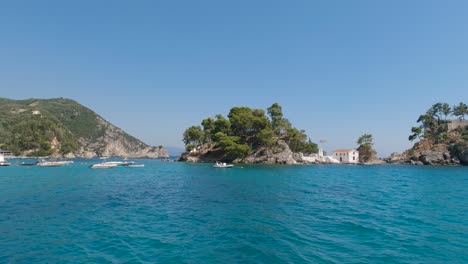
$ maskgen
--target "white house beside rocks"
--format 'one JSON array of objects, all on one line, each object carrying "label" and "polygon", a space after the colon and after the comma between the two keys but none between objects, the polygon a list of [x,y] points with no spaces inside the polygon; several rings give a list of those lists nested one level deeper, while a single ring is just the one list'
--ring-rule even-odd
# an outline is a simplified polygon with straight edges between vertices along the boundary
[{"label": "white house beside rocks", "polygon": [[340,163],[339,160],[336,159],[332,156],[326,156],[323,150],[324,149],[319,149],[319,152],[316,154],[311,154],[307,156],[305,156],[301,154],[300,157],[295,157],[299,160],[304,163],[313,163],[332,164],[336,164]]},{"label": "white house beside rocks", "polygon": [[342,163],[354,164],[359,162],[359,153],[357,150],[353,149],[338,149],[334,151],[332,157]]}]

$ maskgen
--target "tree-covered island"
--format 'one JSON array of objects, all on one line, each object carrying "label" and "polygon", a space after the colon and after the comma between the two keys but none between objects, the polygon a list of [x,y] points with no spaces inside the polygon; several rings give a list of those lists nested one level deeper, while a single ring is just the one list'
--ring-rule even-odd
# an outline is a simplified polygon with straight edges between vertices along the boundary
[{"label": "tree-covered island", "polygon": [[254,109],[247,107],[232,107],[227,117],[218,114],[214,118],[210,117],[202,120],[201,125],[188,127],[183,134],[183,141],[185,144],[187,152],[181,156],[181,160],[199,162],[211,162],[216,160],[220,160],[229,162],[246,163],[291,164],[295,163],[294,154],[299,153],[306,154],[317,153],[318,149],[317,144],[313,143],[307,136],[304,130],[297,129],[283,115],[282,108],[278,103],[274,103],[267,109],[267,113],[262,109]]}]

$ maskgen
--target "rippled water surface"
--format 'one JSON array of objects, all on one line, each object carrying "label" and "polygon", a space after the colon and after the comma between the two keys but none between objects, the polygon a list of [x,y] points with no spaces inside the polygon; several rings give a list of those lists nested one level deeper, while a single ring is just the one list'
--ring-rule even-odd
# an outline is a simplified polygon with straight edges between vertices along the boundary
[{"label": "rippled water surface", "polygon": [[144,160],[146,168],[120,168],[105,170],[92,170],[87,167],[92,161],[78,161],[72,166],[57,168],[21,167],[16,166],[0,168],[0,263],[433,263],[468,263],[468,167],[362,166],[238,166],[232,169],[216,169],[207,164],[166,163],[152,160]]}]

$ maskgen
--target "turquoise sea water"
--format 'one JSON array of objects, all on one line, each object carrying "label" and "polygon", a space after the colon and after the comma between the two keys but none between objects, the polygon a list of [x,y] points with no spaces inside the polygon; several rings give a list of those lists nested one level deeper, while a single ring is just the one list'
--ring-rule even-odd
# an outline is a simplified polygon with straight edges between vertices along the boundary
[{"label": "turquoise sea water", "polygon": [[153,160],[142,160],[146,168],[120,168],[105,170],[93,170],[86,167],[94,161],[76,161],[74,165],[58,168],[21,167],[0,167],[0,263],[468,263],[468,167],[366,166],[238,166],[232,169],[216,169],[207,164],[166,163]]}]

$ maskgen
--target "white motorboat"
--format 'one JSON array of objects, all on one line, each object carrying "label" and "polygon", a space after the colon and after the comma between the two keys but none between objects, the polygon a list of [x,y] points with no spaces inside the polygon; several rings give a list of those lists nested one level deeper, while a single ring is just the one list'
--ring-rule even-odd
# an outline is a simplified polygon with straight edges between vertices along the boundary
[{"label": "white motorboat", "polygon": [[1,153],[0,156],[0,166],[9,166],[12,164],[10,163],[5,160],[3,155]]},{"label": "white motorboat", "polygon": [[66,165],[75,163],[72,161],[41,161],[37,163],[37,166],[44,167],[57,167]]},{"label": "white motorboat", "polygon": [[120,166],[124,166],[126,163],[118,161],[108,161],[110,162],[105,162],[91,165],[90,168],[112,168]]},{"label": "white motorboat", "polygon": [[234,165],[225,163],[217,162],[213,165],[213,167],[218,168],[230,168],[234,167]]},{"label": "white motorboat", "polygon": [[134,162],[133,161],[127,162],[129,161],[124,161],[122,165],[122,166],[131,167],[129,166],[134,165]]}]

